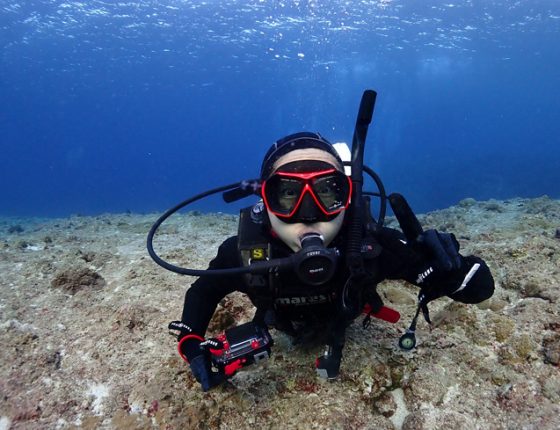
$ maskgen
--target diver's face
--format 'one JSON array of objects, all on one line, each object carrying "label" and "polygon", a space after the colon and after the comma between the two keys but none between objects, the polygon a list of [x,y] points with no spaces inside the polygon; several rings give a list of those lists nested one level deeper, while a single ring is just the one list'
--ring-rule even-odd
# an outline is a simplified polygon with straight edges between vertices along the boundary
[{"label": "diver's face", "polygon": [[[345,214],[344,209],[327,220],[323,220],[311,217],[309,222],[305,221],[297,222],[298,217],[284,221],[270,210],[267,204],[267,211],[273,230],[283,242],[295,252],[301,250],[301,239],[305,234],[314,233],[321,235],[325,246],[329,245],[339,232],[342,226]],[[293,173],[294,171],[300,173],[307,172],[306,167],[320,164],[321,170],[332,168],[343,172],[343,168],[335,158],[327,152],[312,148],[293,151],[278,159],[274,166],[273,172],[280,172],[287,169]],[[279,187],[276,191],[283,193],[277,199],[277,204],[282,204],[284,199],[296,198],[285,192]],[[328,206],[328,196],[316,195],[326,206]],[[303,204],[312,204],[311,196],[306,196]],[[293,206],[291,199],[288,203]],[[316,192],[321,193],[321,188]]]}]

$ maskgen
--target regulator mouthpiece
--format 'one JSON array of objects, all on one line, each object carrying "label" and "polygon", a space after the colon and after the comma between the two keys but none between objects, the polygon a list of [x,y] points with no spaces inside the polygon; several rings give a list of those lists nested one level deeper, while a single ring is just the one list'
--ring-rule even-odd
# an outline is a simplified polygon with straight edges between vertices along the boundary
[{"label": "regulator mouthpiece", "polygon": [[296,263],[295,270],[301,281],[309,285],[320,285],[326,283],[331,279],[335,272],[338,255],[338,250],[325,248],[322,235],[311,233],[303,236],[301,240],[301,245],[302,249],[295,255],[295,261]]},{"label": "regulator mouthpiece", "polygon": [[323,247],[324,245],[324,240],[323,236],[317,233],[308,233],[304,235],[303,235],[300,242],[301,244],[301,249],[313,246],[318,246]]}]

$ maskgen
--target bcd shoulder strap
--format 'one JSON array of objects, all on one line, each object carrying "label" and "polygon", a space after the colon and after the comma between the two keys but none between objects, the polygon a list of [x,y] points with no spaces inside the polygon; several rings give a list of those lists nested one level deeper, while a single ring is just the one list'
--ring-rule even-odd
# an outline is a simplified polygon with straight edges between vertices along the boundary
[{"label": "bcd shoulder strap", "polygon": [[[270,242],[264,230],[265,225],[255,220],[255,206],[251,206],[240,210],[238,230],[238,249],[242,260],[243,266],[248,266],[254,261],[258,261],[267,260],[270,255]],[[243,276],[248,286],[264,286],[267,284],[266,275],[247,274]]]}]

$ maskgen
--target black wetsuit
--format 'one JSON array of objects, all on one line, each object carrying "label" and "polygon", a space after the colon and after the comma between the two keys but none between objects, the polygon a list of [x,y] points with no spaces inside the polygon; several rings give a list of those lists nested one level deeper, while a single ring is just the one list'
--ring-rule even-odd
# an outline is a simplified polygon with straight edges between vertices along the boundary
[{"label": "black wetsuit", "polygon": [[[322,332],[328,332],[326,342],[343,344],[344,331],[349,321],[358,315],[361,308],[353,315],[341,311],[341,292],[350,274],[344,263],[344,229],[330,246],[338,246],[342,253],[335,275],[328,283],[318,286],[305,285],[292,273],[274,274],[275,278],[269,281],[266,286],[249,286],[244,276],[201,277],[187,290],[181,320],[197,334],[203,337],[218,303],[227,295],[235,291],[246,293],[257,308],[254,320],[258,323],[271,325],[294,336],[301,332],[300,328],[308,326],[320,327]],[[375,311],[382,305],[375,287],[385,279],[402,279],[419,286],[420,278],[433,259],[428,252],[420,252],[405,244],[401,232],[383,227],[378,233],[371,237],[363,248],[364,265],[367,273],[358,307],[368,302]],[[489,269],[482,259],[474,256],[461,257],[461,268],[456,271],[431,273],[422,283],[422,287],[432,292],[432,297],[447,296],[462,303],[478,303],[492,296],[494,289],[494,282]],[[217,256],[210,262],[209,269],[240,267],[242,263],[238,247],[237,235],[226,240],[219,248]],[[284,243],[270,235],[271,258],[283,257],[293,253]],[[189,360],[200,353],[197,345],[188,341],[184,346],[184,352]],[[466,275],[476,263],[480,265],[470,280],[463,286]]]}]

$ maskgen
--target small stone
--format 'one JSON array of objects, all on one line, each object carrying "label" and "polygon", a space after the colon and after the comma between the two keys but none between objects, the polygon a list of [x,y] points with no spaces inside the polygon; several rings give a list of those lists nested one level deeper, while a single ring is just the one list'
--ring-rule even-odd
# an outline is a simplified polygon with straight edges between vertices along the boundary
[{"label": "small stone", "polygon": [[390,417],[395,414],[397,409],[397,405],[392,395],[386,392],[377,399],[374,403],[375,406],[379,412],[381,414],[386,417]]},{"label": "small stone", "polygon": [[24,240],[20,240],[15,243],[15,247],[18,249],[22,249],[20,250],[26,249],[31,245],[28,241]]},{"label": "small stone", "polygon": [[537,282],[533,281],[529,281],[523,286],[522,293],[525,297],[539,297],[541,289],[541,287]]},{"label": "small stone", "polygon": [[509,383],[511,382],[511,376],[508,371],[507,368],[503,367],[498,367],[492,372],[491,377],[491,381],[496,385],[500,386],[504,386]]},{"label": "small stone", "polygon": [[550,378],[547,378],[542,385],[542,391],[545,397],[546,397],[553,402],[557,404],[560,403],[560,382],[558,377],[554,376]]},{"label": "small stone", "polygon": [[560,335],[556,334],[554,336],[548,337],[543,340],[543,347],[545,359],[545,362],[558,366],[560,363]]}]

